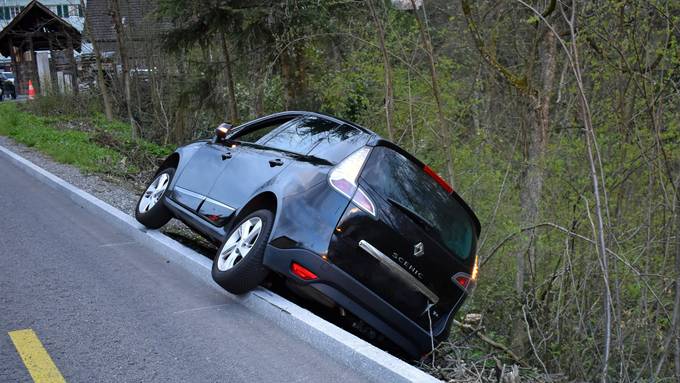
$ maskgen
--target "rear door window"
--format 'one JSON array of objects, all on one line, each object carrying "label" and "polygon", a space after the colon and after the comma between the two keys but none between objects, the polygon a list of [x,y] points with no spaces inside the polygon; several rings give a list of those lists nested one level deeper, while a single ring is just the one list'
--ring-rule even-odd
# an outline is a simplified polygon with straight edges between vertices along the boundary
[{"label": "rear door window", "polygon": [[338,124],[334,122],[315,116],[308,116],[295,121],[287,126],[283,127],[262,144],[268,147],[300,154],[308,154],[316,145],[325,140],[328,140]]},{"label": "rear door window", "polygon": [[386,147],[378,146],[373,149],[361,176],[362,180],[388,202],[402,209],[408,209],[427,222],[418,222],[422,226],[426,226],[432,235],[436,239],[452,252],[462,259],[467,259],[471,254],[474,241],[474,227],[473,220],[463,206],[419,166],[402,155]]}]

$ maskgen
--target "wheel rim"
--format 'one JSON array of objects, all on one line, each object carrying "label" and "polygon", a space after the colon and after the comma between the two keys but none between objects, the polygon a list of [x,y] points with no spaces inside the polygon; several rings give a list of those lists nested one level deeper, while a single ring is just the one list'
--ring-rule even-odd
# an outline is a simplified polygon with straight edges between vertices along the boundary
[{"label": "wheel rim", "polygon": [[139,213],[145,213],[147,212],[156,205],[169,185],[170,178],[167,173],[162,173],[150,184],[144,193],[139,203],[138,207]]},{"label": "wheel rim", "polygon": [[248,255],[258,238],[262,229],[262,220],[258,217],[252,217],[241,224],[229,237],[220,250],[217,265],[218,270],[222,271],[226,271],[232,268],[239,262]]}]

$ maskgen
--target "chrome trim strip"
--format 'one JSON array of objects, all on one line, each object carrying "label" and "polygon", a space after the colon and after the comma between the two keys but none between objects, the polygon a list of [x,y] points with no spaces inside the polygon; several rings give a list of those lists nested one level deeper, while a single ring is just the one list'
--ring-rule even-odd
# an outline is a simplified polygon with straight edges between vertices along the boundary
[{"label": "chrome trim strip", "polygon": [[433,304],[438,303],[439,297],[421,282],[386,255],[365,240],[361,240],[359,243],[359,247],[378,260],[382,264],[384,265],[397,276],[427,297]]},{"label": "chrome trim strip", "polygon": [[206,196],[199,194],[183,188],[181,187],[176,186],[172,189],[174,190],[192,197],[200,199],[204,199],[207,197]]},{"label": "chrome trim strip", "polygon": [[213,199],[205,197],[205,202],[209,202],[209,203],[223,207],[233,211],[237,210],[236,209],[230,206]]}]

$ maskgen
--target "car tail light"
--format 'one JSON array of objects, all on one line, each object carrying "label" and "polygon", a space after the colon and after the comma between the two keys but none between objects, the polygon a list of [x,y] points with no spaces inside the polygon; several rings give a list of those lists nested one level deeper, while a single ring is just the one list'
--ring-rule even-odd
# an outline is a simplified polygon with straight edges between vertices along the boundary
[{"label": "car tail light", "polygon": [[455,281],[465,289],[467,289],[468,286],[471,280],[470,276],[466,275],[459,275],[455,277]]},{"label": "car tail light", "polygon": [[376,215],[375,205],[365,192],[357,184],[357,180],[364,164],[371,150],[369,147],[363,147],[350,155],[333,168],[329,174],[329,182],[333,188],[348,198],[363,210],[374,216]]},{"label": "car tail light", "polygon": [[449,193],[453,192],[453,188],[440,176],[432,169],[429,166],[425,165],[423,169],[427,174],[431,177],[441,186]]},{"label": "car tail light", "polygon": [[292,264],[291,262],[291,272],[300,278],[307,281],[312,280],[318,279],[318,276],[303,266],[297,263],[293,262]]},{"label": "car tail light", "polygon": [[461,287],[465,292],[470,293],[474,289],[475,285],[475,281],[468,273],[459,272],[451,278],[453,282]]}]

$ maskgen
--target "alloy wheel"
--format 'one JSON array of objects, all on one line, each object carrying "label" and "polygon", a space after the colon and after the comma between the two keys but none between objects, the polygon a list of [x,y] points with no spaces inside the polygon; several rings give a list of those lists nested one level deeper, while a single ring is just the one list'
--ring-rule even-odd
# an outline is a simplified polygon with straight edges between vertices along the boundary
[{"label": "alloy wheel", "polygon": [[139,203],[138,207],[139,213],[145,213],[147,212],[156,205],[169,185],[170,177],[167,173],[162,173],[151,183],[143,195]]},{"label": "alloy wheel", "polygon": [[245,257],[251,250],[258,238],[262,229],[262,220],[258,217],[252,217],[241,224],[229,237],[222,247],[218,258],[217,265],[218,270],[223,272],[232,268]]}]

